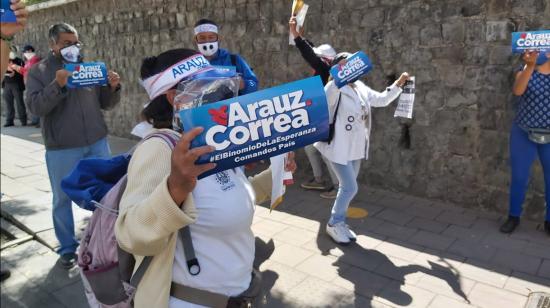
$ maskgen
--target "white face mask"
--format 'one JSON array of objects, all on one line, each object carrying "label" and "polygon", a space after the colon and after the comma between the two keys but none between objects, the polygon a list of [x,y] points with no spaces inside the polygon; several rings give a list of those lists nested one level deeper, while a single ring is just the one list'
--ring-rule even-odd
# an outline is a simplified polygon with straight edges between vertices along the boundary
[{"label": "white face mask", "polygon": [[218,50],[219,46],[218,45],[218,41],[214,41],[216,42],[211,42],[199,44],[197,44],[199,51],[205,56],[211,56],[215,54]]},{"label": "white face mask", "polygon": [[64,60],[68,62],[75,63],[80,61],[80,49],[79,47],[75,45],[71,45],[60,50],[61,55]]},{"label": "white face mask", "polygon": [[35,54],[34,52],[26,52],[28,53],[23,53],[24,58],[27,60],[29,60],[33,58]]}]

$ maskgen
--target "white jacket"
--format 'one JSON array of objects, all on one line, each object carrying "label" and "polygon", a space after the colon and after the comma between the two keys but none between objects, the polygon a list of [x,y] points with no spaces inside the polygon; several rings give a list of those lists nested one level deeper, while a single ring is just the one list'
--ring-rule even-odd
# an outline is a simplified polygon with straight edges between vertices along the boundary
[{"label": "white jacket", "polygon": [[383,92],[378,92],[373,90],[360,81],[354,82],[355,89],[348,84],[339,90],[332,80],[325,87],[326,94],[329,108],[329,122],[332,122],[338,101],[341,94],[338,112],[336,119],[334,137],[330,144],[323,142],[318,142],[313,145],[331,162],[342,164],[346,164],[350,161],[361,159],[368,159],[369,139],[371,128],[371,107],[384,107],[388,105],[400,95],[403,90],[394,83]]}]

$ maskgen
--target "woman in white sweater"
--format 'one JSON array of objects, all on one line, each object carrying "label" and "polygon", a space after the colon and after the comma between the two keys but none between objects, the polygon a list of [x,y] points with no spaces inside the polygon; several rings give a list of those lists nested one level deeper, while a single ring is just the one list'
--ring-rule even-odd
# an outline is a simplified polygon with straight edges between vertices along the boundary
[{"label": "woman in white sweater", "polygon": [[[136,255],[136,269],[145,256],[154,256],[138,287],[134,301],[136,307],[165,307],[192,308],[208,306],[221,307],[207,301],[221,297],[231,297],[224,307],[239,307],[248,303],[246,299],[239,296],[251,286],[254,254],[254,238],[251,228],[255,202],[260,202],[269,197],[271,190],[271,173],[269,169],[250,179],[246,177],[241,167],[225,171],[197,180],[198,175],[213,168],[214,164],[196,165],[195,162],[199,156],[212,151],[210,146],[189,149],[190,141],[202,132],[202,128],[196,128],[183,135],[173,151],[161,138],[151,138],[141,143],[135,151],[129,164],[127,185],[120,204],[120,212],[115,231],[121,248]],[[198,65],[197,72],[209,65],[202,55],[188,49],[174,49],[144,60],[141,69],[142,83],[152,100],[142,113],[156,130],[179,135],[172,130],[173,105],[177,86],[180,82],[193,75],[193,65],[189,65],[190,61]],[[200,265],[200,272],[193,271],[184,252],[182,236],[178,231],[188,225],[196,257]],[[180,294],[181,286],[204,291],[198,301]],[[295,164],[291,160],[287,169],[295,170]]]},{"label": "woman in white sweater", "polygon": [[[403,73],[396,81],[383,92],[378,92],[373,90],[360,81],[348,84],[339,89],[332,80],[325,87],[329,109],[330,119],[334,119],[335,123],[334,137],[331,142],[319,142],[314,145],[331,163],[340,183],[337,196],[332,209],[330,218],[326,227],[327,234],[336,242],[340,244],[347,244],[357,238],[355,234],[346,223],[346,213],[351,201],[358,191],[357,178],[362,160],[368,159],[369,139],[371,128],[371,107],[385,107],[397,98],[402,92],[401,88],[409,78],[407,73]],[[333,64],[344,64],[350,54],[345,52],[337,55]]]}]

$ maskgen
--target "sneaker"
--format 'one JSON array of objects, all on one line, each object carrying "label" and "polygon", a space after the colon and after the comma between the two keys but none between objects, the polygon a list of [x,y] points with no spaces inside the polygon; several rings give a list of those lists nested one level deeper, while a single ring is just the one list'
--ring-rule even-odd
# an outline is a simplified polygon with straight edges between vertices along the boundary
[{"label": "sneaker", "polygon": [[333,188],[328,191],[324,192],[320,194],[320,197],[326,199],[336,199],[336,198],[338,191],[338,190]]},{"label": "sneaker", "polygon": [[325,184],[321,182],[317,182],[315,179],[311,179],[310,181],[302,183],[301,184],[300,186],[305,189],[314,190],[326,190],[327,188]]},{"label": "sneaker", "polygon": [[338,223],[332,226],[331,227],[328,223],[326,226],[326,232],[336,243],[341,244],[348,244],[350,243],[350,239],[348,236],[347,228],[345,224],[346,223]]},{"label": "sneaker", "polygon": [[550,221],[545,221],[544,226],[544,230],[546,231],[547,235],[549,235],[550,237]]},{"label": "sneaker", "polygon": [[349,228],[349,225],[345,224],[347,235],[350,240],[351,241],[355,242],[357,240],[357,236],[356,233]]},{"label": "sneaker", "polygon": [[509,217],[505,223],[500,227],[500,232],[507,234],[512,233],[516,228],[519,225],[520,221],[519,217],[517,217],[509,216]]},{"label": "sneaker", "polygon": [[61,266],[66,269],[70,269],[71,268],[75,265],[76,261],[76,254],[74,253],[68,253],[61,255],[61,257],[59,259]]}]

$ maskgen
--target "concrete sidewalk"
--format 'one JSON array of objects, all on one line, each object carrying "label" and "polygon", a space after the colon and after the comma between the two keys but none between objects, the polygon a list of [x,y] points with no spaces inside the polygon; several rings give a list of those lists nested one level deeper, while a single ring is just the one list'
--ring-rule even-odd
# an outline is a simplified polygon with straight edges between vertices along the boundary
[{"label": "concrete sidewalk", "polygon": [[[550,239],[541,231],[539,223],[523,221],[517,232],[509,237],[498,232],[500,215],[469,210],[396,193],[362,187],[352,206],[368,210],[368,218],[348,220],[358,235],[358,243],[345,247],[335,245],[324,232],[332,201],[319,198],[317,193],[302,191],[295,185],[288,190],[283,204],[273,212],[262,206],[257,206],[253,226],[256,237],[256,263],[263,272],[265,297],[262,306],[269,307],[497,307],[523,307],[530,291],[550,292]],[[51,226],[51,196],[44,160],[44,150],[41,144],[23,139],[35,140],[41,136],[35,128],[10,128],[2,131],[1,141],[2,211],[8,213],[23,223],[52,246],[57,245]],[[57,255],[38,241],[30,241],[18,246],[2,250],[2,266],[12,269],[12,277],[2,283],[1,307],[87,307],[77,270],[65,271],[56,264]],[[120,152],[130,147],[134,142],[116,138],[111,140],[115,152]],[[75,219],[83,226],[89,213],[75,208]]]}]

